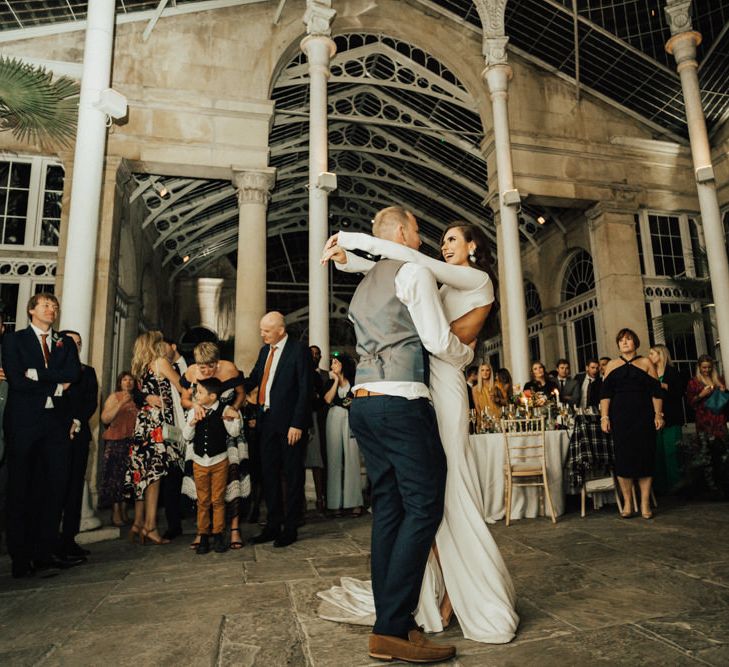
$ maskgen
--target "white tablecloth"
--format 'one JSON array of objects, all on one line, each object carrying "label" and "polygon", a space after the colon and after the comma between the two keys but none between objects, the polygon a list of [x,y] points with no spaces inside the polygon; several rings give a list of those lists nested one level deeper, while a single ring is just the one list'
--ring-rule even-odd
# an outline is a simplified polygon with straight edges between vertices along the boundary
[{"label": "white tablecloth", "polygon": [[[504,472],[505,450],[505,437],[502,433],[469,436],[477,467],[477,471],[484,503],[484,519],[491,524],[505,517],[504,493],[505,483]],[[545,438],[547,470],[550,493],[555,512],[558,516],[564,514],[565,498],[563,475],[563,467],[569,444],[568,432],[563,430],[557,431],[546,431]],[[540,489],[535,487],[513,489],[511,519],[533,518],[538,517]]]}]

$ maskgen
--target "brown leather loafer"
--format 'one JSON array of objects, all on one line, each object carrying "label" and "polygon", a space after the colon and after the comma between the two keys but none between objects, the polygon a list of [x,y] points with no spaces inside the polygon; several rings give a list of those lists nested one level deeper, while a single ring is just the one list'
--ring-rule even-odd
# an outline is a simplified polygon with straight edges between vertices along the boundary
[{"label": "brown leather loafer", "polygon": [[420,629],[413,629],[408,634],[408,640],[393,636],[376,634],[371,634],[369,640],[369,657],[388,661],[397,660],[415,663],[424,663],[445,661],[455,656],[456,652],[455,646],[438,644],[427,640]]}]

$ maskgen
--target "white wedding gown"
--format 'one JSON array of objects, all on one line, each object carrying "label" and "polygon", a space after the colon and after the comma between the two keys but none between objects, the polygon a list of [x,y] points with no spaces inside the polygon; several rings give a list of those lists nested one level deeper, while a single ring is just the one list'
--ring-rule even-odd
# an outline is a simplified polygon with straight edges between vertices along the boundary
[{"label": "white wedding gown", "polygon": [[[429,632],[443,631],[439,606],[446,588],[464,636],[468,639],[488,643],[507,643],[514,638],[519,619],[515,611],[515,590],[504,561],[483,517],[483,503],[468,435],[468,404],[465,379],[461,370],[431,355],[430,360],[430,390],[448,466],[443,519],[436,536],[441,566],[431,550],[422,585],[415,621]],[[451,323],[473,309],[493,302],[493,285],[484,272],[468,267],[452,266],[400,245],[362,234],[340,233],[339,244],[346,249],[360,249],[370,253],[404,261],[415,261],[428,267],[442,285],[440,292],[447,320]],[[328,620],[366,625],[374,625],[375,611],[371,583],[342,576],[341,585],[317,594],[322,600],[318,615]],[[351,272],[366,272],[372,263],[348,252],[348,263],[337,268]]]}]

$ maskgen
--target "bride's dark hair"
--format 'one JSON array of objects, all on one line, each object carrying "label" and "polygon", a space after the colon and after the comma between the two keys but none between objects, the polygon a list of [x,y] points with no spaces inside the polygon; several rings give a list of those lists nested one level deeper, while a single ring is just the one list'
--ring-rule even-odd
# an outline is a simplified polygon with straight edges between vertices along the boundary
[{"label": "bride's dark hair", "polygon": [[444,232],[441,238],[440,245],[442,246],[448,232],[453,229],[458,229],[462,234],[467,244],[473,242],[475,245],[474,255],[475,261],[469,261],[471,265],[486,272],[496,285],[492,265],[492,261],[487,238],[483,230],[473,224],[460,221],[457,221],[450,224]]}]

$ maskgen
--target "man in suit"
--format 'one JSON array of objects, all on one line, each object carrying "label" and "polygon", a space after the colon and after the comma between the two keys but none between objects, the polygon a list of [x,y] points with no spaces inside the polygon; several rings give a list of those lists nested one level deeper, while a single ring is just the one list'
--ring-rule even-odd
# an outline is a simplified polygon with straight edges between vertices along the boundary
[{"label": "man in suit", "polygon": [[53,294],[41,293],[31,297],[27,307],[30,324],[26,329],[6,335],[3,340],[3,360],[9,391],[4,420],[7,443],[8,487],[8,548],[12,561],[13,577],[29,576],[36,569],[67,567],[81,561],[73,558],[60,558],[54,554],[57,545],[59,524],[68,481],[69,451],[70,445],[68,424],[62,393],[80,377],[81,367],[76,346],[72,338],[59,336],[52,328],[59,311],[58,301]]},{"label": "man in suit", "polygon": [[[274,547],[286,547],[297,540],[297,522],[301,513],[304,479],[305,432],[310,425],[313,384],[313,366],[310,350],[302,343],[287,336],[284,316],[278,312],[269,312],[260,321],[260,332],[264,344],[252,372],[245,382],[246,392],[258,387],[259,411],[257,421],[264,493],[268,514],[268,522],[261,534],[253,538],[254,543],[274,542]],[[286,484],[286,508],[282,506],[281,475]]]},{"label": "man in suit", "polygon": [[[167,528],[163,535],[164,539],[172,540],[182,534],[182,507],[183,497],[182,493],[183,473],[179,466],[170,466],[166,474],[161,481],[161,491],[165,512]],[[187,361],[178,350],[177,342],[169,338],[164,338],[167,348],[167,358],[177,374],[183,376],[188,367]]]},{"label": "man in suit", "polygon": [[579,387],[576,381],[570,377],[570,365],[568,360],[563,358],[558,360],[557,365],[557,376],[555,380],[559,388],[560,394],[560,400],[564,403],[574,406],[576,406],[579,400]]},{"label": "man in suit", "polygon": [[[79,380],[71,384],[64,398],[66,406],[66,417],[70,441],[70,465],[68,486],[63,511],[63,519],[59,551],[61,555],[81,558],[85,560],[89,552],[78,545],[74,539],[80,530],[84,485],[90,445],[92,438],[89,422],[99,407],[99,390],[97,378],[94,368],[85,364],[81,364],[81,374]],[[76,345],[79,354],[81,353],[82,341],[80,333],[65,329],[60,335],[70,337]]]},{"label": "man in suit", "polygon": [[600,368],[598,359],[591,358],[586,363],[585,372],[577,374],[575,378],[575,382],[579,390],[579,397],[576,404],[583,409],[587,407],[591,407],[595,409],[599,407],[602,382],[600,375]]}]

